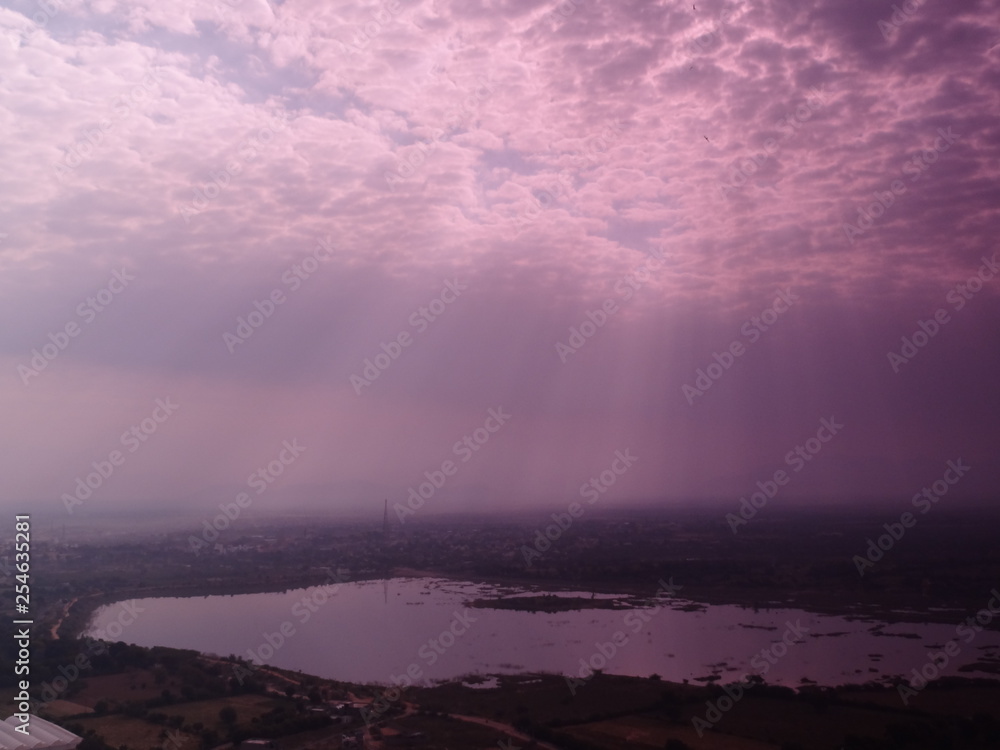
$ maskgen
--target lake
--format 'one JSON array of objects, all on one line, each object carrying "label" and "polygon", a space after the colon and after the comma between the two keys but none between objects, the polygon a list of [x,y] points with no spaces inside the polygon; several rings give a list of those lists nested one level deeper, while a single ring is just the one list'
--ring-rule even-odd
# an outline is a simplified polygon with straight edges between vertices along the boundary
[{"label": "lake", "polygon": [[753,672],[771,684],[798,686],[804,679],[827,685],[864,682],[909,673],[928,663],[927,653],[955,640],[959,650],[942,673],[950,675],[993,676],[976,670],[959,672],[960,666],[1000,657],[1000,633],[986,630],[961,639],[955,628],[969,613],[955,611],[954,624],[892,624],[868,619],[823,615],[792,609],[752,609],[723,605],[703,605],[664,595],[653,605],[551,612],[469,608],[473,599],[547,594],[628,601],[628,597],[582,592],[529,592],[522,588],[434,578],[395,578],[384,581],[362,581],[273,593],[139,599],[105,606],[96,612],[85,635],[149,646],[184,648],[226,656],[235,654],[254,661],[332,679],[364,683],[388,683],[406,674],[416,682],[451,679],[468,674],[549,672],[585,678],[593,668],[621,675],[648,676],[654,673],[669,681],[717,679],[725,684]]}]

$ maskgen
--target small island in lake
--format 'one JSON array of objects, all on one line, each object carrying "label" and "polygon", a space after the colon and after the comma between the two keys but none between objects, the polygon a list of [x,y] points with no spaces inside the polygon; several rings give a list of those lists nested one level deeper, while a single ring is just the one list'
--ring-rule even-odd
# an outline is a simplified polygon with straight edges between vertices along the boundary
[{"label": "small island in lake", "polygon": [[480,598],[467,602],[467,606],[477,608],[515,610],[534,612],[556,612],[589,609],[623,609],[630,608],[618,599],[606,598],[572,597],[565,597],[549,594],[532,596],[520,596],[501,598]]}]

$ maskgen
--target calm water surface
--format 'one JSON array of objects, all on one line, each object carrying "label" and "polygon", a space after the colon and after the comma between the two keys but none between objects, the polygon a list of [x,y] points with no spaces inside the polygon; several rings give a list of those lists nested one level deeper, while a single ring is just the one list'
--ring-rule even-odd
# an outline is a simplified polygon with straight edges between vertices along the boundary
[{"label": "calm water surface", "polygon": [[[585,677],[593,666],[615,674],[646,676],[655,673],[670,681],[699,680],[716,674],[723,683],[750,673],[761,674],[768,683],[798,686],[804,678],[823,684],[861,682],[909,673],[927,663],[927,652],[956,639],[962,651],[944,673],[959,674],[958,666],[1000,656],[1000,633],[983,631],[970,643],[956,635],[956,626],[968,613],[955,612],[955,624],[897,624],[809,613],[792,609],[752,609],[721,605],[696,605],[674,598],[661,598],[660,605],[617,610],[590,609],[551,613],[471,608],[465,606],[472,598],[523,595],[524,589],[432,578],[400,578],[340,584],[329,596],[323,587],[273,593],[177,598],[150,598],[109,605],[97,611],[86,635],[148,646],[161,645],[223,655],[235,654],[262,663],[345,681],[386,683],[408,671],[422,681],[449,679],[472,673],[509,673],[543,671]],[[555,592],[561,596],[592,596],[588,593]],[[967,676],[987,676],[972,670]]]}]

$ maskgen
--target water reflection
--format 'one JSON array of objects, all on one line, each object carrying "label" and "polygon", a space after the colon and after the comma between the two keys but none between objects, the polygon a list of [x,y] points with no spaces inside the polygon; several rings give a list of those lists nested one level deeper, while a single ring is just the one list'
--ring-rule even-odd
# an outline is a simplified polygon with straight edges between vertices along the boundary
[{"label": "water reflection", "polygon": [[[335,679],[360,682],[425,682],[475,674],[547,671],[584,679],[596,668],[609,673],[644,676],[655,673],[670,681],[735,681],[747,674],[758,674],[769,683],[796,686],[806,681],[828,684],[862,682],[905,673],[925,662],[928,649],[955,638],[955,626],[940,624],[898,624],[814,614],[792,609],[752,609],[721,605],[706,606],[667,596],[638,607],[627,597],[587,592],[549,592],[432,578],[398,578],[272,593],[136,600],[136,615],[119,639],[145,646],[160,645],[225,655],[234,654],[263,663]],[[481,598],[546,596],[579,598],[589,608],[566,611],[528,611],[470,607],[468,603]],[[945,672],[958,675],[960,665],[1000,655],[1000,633],[984,632]],[[117,619],[121,604],[102,608],[95,615],[87,634],[95,636]]]}]

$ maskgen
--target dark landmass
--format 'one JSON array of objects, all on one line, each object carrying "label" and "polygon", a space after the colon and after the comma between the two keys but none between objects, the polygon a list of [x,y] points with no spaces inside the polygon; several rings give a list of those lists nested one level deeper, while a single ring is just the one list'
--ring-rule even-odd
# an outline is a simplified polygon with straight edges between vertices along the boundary
[{"label": "dark landmass", "polygon": [[[617,607],[650,603],[664,580],[676,584],[692,609],[718,603],[760,608],[788,607],[880,621],[958,623],[982,610],[1000,584],[1000,548],[994,543],[999,513],[981,508],[966,513],[939,507],[859,572],[857,560],[894,519],[883,511],[791,510],[767,507],[735,534],[718,510],[588,514],[557,534],[546,517],[491,519],[417,517],[383,532],[380,523],[335,523],[316,518],[269,521],[242,517],[217,534],[207,534],[205,520],[194,520],[184,531],[152,529],[101,539],[97,529],[77,525],[32,540],[33,691],[54,683],[90,645],[78,638],[98,605],[131,598],[277,591],[339,581],[428,574],[538,591],[534,596],[476,600],[475,606],[533,608]],[[564,678],[548,675],[502,676],[496,688],[459,681],[404,691],[364,733],[371,747],[496,747],[499,741],[519,747],[602,748],[629,745],[663,748],[996,748],[1000,681],[938,679],[904,705],[895,686],[820,686],[806,682],[797,690],[760,684],[750,689],[699,738],[692,722],[728,695],[724,684],[672,685],[662,681],[599,674],[572,690]],[[344,684],[247,664],[236,659],[114,643],[90,660],[43,711],[88,737],[81,750],[213,748],[238,739],[270,733],[280,748],[340,747],[343,733],[363,726],[359,707],[382,696],[384,688]],[[0,643],[0,688],[5,699],[14,696],[14,639]],[[544,591],[616,593],[617,599],[545,596]],[[355,702],[353,725],[327,704]],[[12,582],[13,549],[8,543],[2,559],[8,585]],[[984,655],[980,665],[996,674],[998,662]]]},{"label": "dark landmass", "polygon": [[[552,519],[524,517],[504,520],[417,516],[383,534],[379,523],[335,523],[318,518],[291,520],[279,525],[242,518],[206,543],[203,521],[192,521],[189,530],[116,536],[113,541],[72,541],[95,536],[75,527],[33,545],[34,593],[53,613],[69,600],[79,599],[78,608],[94,608],[94,594],[125,598],[163,593],[174,595],[271,591],[323,583],[340,569],[352,580],[409,572],[552,590],[590,591],[648,597],[655,593],[662,578],[679,584],[681,597],[706,604],[734,604],[760,608],[786,606],[831,614],[875,617],[892,622],[954,622],[982,608],[1000,582],[1000,546],[995,544],[1000,512],[983,509],[962,513],[938,507],[861,574],[854,557],[865,556],[869,541],[886,534],[882,525],[893,520],[884,513],[789,510],[767,507],[734,534],[721,512],[694,509],[630,514],[591,512],[536,551]],[[76,633],[83,624],[78,617],[67,621],[66,636]],[[13,560],[10,548],[5,556],[8,567]]]},{"label": "dark landmass", "polygon": [[[898,688],[875,684],[829,687],[805,684],[797,690],[768,685],[762,680],[750,686],[676,684],[652,676],[643,678],[594,673],[582,680],[548,674],[476,675],[432,686],[403,688],[346,683],[249,663],[238,658],[201,655],[192,651],[62,639],[40,647],[35,662],[45,700],[35,710],[84,737],[81,750],[203,750],[233,746],[250,738],[268,739],[280,750],[349,747],[343,739],[359,736],[369,748],[415,747],[430,750],[459,750],[488,747],[587,750],[622,747],[735,750],[877,750],[914,749],[995,750],[1000,744],[1000,682],[951,678],[935,681],[903,702]],[[81,653],[89,656],[74,679],[57,682],[68,664],[78,664]],[[12,700],[14,689],[0,690],[0,700]]]},{"label": "dark landmass", "polygon": [[496,598],[480,598],[467,602],[466,606],[477,608],[512,610],[534,612],[545,612],[549,613],[588,609],[627,609],[627,605],[616,599],[580,597],[564,597],[549,594],[545,595]]}]

